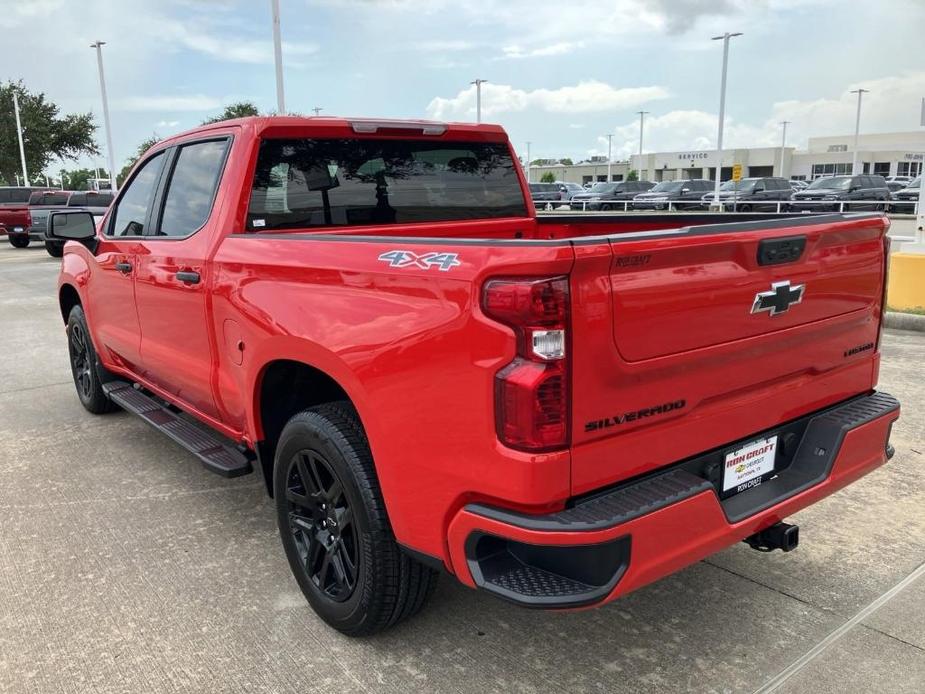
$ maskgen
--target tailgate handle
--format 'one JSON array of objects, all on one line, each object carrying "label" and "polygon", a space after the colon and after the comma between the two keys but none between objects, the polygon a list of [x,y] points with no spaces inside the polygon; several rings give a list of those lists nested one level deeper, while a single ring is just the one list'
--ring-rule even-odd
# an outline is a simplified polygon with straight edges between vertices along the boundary
[{"label": "tailgate handle", "polygon": [[759,242],[757,259],[759,266],[774,265],[793,262],[800,258],[806,246],[806,235],[771,239],[765,239]]}]

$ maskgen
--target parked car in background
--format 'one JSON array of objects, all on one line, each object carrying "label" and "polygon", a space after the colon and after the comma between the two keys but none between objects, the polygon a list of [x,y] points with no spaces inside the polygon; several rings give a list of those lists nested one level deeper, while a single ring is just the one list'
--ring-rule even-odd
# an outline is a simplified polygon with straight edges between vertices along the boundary
[{"label": "parked car in background", "polygon": [[788,181],[790,186],[793,191],[802,190],[808,187],[808,181],[796,179],[792,179]]},{"label": "parked car in background", "polygon": [[625,210],[625,202],[632,201],[634,197],[640,193],[649,191],[655,184],[649,181],[622,181],[610,183],[604,182],[597,183],[588,190],[572,197],[570,208],[574,210]]},{"label": "parked car in background", "polygon": [[714,189],[714,182],[703,179],[690,179],[686,180],[662,181],[648,191],[637,195],[633,198],[632,209],[668,209],[669,205],[674,209],[688,209],[701,207],[703,194]]},{"label": "parked car in background", "polygon": [[903,189],[909,185],[909,181],[887,180],[886,184],[891,193],[891,194]]},{"label": "parked car in background", "polygon": [[556,183],[529,183],[530,194],[536,209],[542,209],[548,205],[562,201],[560,186]]},{"label": "parked car in background", "polygon": [[71,195],[71,191],[53,190],[40,190],[35,192],[30,196],[28,205],[31,221],[26,231],[16,235],[24,248],[32,241],[44,241],[44,234],[49,213],[54,210],[64,209]]},{"label": "parked car in background", "polygon": [[902,183],[904,187],[909,185],[912,180],[912,176],[902,175],[895,175],[897,176],[892,176],[884,177],[887,183],[895,182]]},{"label": "parked car in background", "polygon": [[[114,198],[114,193],[107,191],[88,191],[86,192],[76,192],[70,195],[65,207],[60,209],[89,211],[98,222],[103,217]],[[64,241],[47,236],[47,219],[46,228],[43,232],[43,236],[45,248],[49,255],[58,258],[62,257],[63,253]],[[46,217],[53,210],[45,211]]]},{"label": "parked car in background", "polygon": [[28,236],[24,235],[31,223],[31,217],[29,212],[28,203],[30,196],[38,189],[30,187],[0,187],[0,233],[5,233],[10,243],[15,247],[23,247],[28,245]]},{"label": "parked car in background", "polygon": [[[788,201],[793,193],[790,183],[785,178],[775,177],[755,177],[742,179],[738,181],[726,181],[720,187],[719,199],[724,206],[732,206],[735,211],[747,212],[752,210],[777,211],[779,201]],[[708,209],[713,202],[714,191],[702,195],[703,208]]]},{"label": "parked car in background", "polygon": [[816,179],[805,190],[794,193],[791,197],[791,210],[805,212],[821,211],[838,211],[843,207],[846,212],[866,210],[885,210],[890,200],[890,191],[883,176],[855,175],[853,176],[835,176]]},{"label": "parked car in background", "polygon": [[571,182],[565,182],[557,181],[556,184],[560,186],[560,193],[562,200],[571,200],[574,195],[584,193],[584,188],[579,184]]},{"label": "parked car in background", "polygon": [[911,214],[915,213],[915,208],[920,196],[921,175],[913,180],[905,187],[891,195],[891,202],[889,206],[890,211],[898,213],[907,213]]}]

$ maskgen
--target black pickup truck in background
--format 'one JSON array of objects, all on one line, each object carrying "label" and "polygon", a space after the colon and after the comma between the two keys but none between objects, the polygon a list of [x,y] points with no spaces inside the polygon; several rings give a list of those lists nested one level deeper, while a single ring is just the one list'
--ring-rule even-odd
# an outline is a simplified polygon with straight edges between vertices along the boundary
[{"label": "black pickup truck in background", "polygon": [[41,228],[36,221],[36,214],[33,212],[33,226],[44,241],[45,248],[49,255],[58,258],[62,257],[63,253],[64,242],[59,239],[53,239],[46,235],[46,231],[48,214],[54,209],[61,210],[84,210],[90,212],[98,222],[105,214],[114,197],[114,193],[107,191],[72,192],[63,207],[44,209],[41,218]]}]

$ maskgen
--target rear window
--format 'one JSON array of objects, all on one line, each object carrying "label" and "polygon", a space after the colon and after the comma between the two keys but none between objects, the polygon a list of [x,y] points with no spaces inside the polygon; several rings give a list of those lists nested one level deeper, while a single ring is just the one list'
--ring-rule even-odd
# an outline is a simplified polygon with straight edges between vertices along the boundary
[{"label": "rear window", "polygon": [[358,139],[268,139],[261,143],[248,210],[248,229],[254,231],[289,228],[407,223],[523,216],[527,214],[515,166],[506,144],[493,143]]},{"label": "rear window", "polygon": [[28,204],[31,206],[52,205],[66,205],[69,197],[69,193],[60,193],[50,192],[44,193],[38,192],[32,194],[29,198]]},{"label": "rear window", "polygon": [[112,193],[97,193],[92,192],[88,193],[75,193],[71,195],[67,203],[68,207],[108,207],[112,202],[114,197]]},{"label": "rear window", "polygon": [[0,189],[0,204],[27,204],[32,193],[32,188],[6,188],[4,189]]}]

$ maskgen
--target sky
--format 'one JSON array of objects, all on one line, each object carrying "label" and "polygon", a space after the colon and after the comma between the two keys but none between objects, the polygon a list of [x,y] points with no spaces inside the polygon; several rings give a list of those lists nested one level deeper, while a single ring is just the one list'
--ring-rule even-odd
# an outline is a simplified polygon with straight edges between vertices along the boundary
[{"label": "sky", "polygon": [[[925,95],[925,63],[920,47],[925,21],[925,0],[569,0],[565,2],[505,0],[280,0],[287,111],[309,114],[316,105],[327,115],[475,120],[475,77],[488,80],[482,87],[483,121],[503,124],[521,156],[531,141],[531,158],[583,158],[607,153],[607,133],[613,133],[613,157],[618,160],[638,151],[638,110],[647,110],[644,151],[700,150],[715,147],[723,42],[709,39],[725,32],[744,32],[731,40],[724,140],[727,147],[780,146],[782,120],[790,121],[787,144],[805,148],[808,136],[853,133],[857,87],[865,87],[861,132],[914,131],[920,129],[921,98]],[[102,39],[117,168],[146,137],[170,135],[194,127],[233,101],[251,100],[263,111],[276,110],[270,0],[0,0],[1,81],[22,79],[30,90],[41,91],[66,112],[94,112],[99,125],[100,165],[105,163],[99,86],[92,41]]]}]

